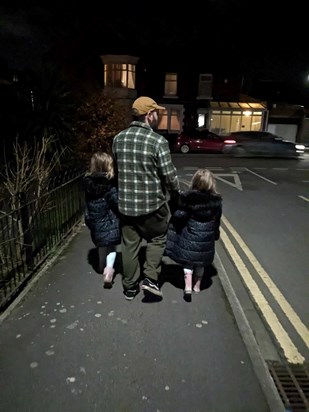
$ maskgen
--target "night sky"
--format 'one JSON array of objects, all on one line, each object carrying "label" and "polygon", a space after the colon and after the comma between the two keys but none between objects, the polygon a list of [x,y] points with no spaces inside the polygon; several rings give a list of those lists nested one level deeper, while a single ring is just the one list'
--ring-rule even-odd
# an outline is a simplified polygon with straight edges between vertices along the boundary
[{"label": "night sky", "polygon": [[305,82],[309,71],[309,48],[306,44],[307,34],[306,12],[302,1],[293,1],[288,6],[278,1],[266,1],[252,2],[240,0],[208,0],[201,2],[189,1],[187,7],[175,1],[176,6],[161,2],[127,2],[123,5],[119,2],[113,2],[98,6],[91,0],[81,5],[74,1],[5,1],[0,5],[0,62],[7,63],[10,68],[21,69],[34,66],[44,55],[52,50],[60,49],[63,54],[72,55],[81,61],[95,59],[102,54],[130,54],[157,61],[163,58],[167,64],[183,66],[187,62],[195,61],[204,65],[209,72],[226,74],[238,72],[259,77],[265,80],[273,80],[287,82],[305,88],[308,94],[309,89]]}]

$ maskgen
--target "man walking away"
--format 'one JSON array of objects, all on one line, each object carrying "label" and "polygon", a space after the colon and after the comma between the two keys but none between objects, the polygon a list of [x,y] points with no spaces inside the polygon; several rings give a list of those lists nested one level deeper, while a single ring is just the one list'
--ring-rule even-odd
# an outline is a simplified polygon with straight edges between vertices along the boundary
[{"label": "man walking away", "polygon": [[143,270],[144,274],[142,289],[158,296],[163,296],[158,284],[158,279],[161,269],[161,261],[165,248],[167,231],[170,215],[167,199],[167,192],[173,197],[178,195],[179,185],[176,169],[172,162],[168,141],[153,130],[158,125],[158,110],[166,110],[149,97],[141,96],[135,100],[132,106],[134,120],[127,128],[116,135],[113,142],[113,153],[117,162],[118,176],[119,210],[122,215],[121,223],[122,235],[121,243],[123,267],[123,286],[125,298],[132,301],[139,292],[139,282],[140,274],[139,254],[142,241],[146,240],[146,252]]}]

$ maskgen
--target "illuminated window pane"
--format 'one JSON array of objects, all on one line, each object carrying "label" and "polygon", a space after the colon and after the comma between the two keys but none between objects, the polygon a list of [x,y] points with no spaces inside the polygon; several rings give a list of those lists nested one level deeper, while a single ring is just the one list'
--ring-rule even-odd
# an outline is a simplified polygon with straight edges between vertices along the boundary
[{"label": "illuminated window pane", "polygon": [[131,64],[120,64],[110,63],[104,65],[104,85],[109,87],[120,88],[128,88],[135,89],[135,66]]},{"label": "illuminated window pane", "polygon": [[235,116],[232,116],[231,121],[230,132],[240,131],[240,122],[241,116],[237,115],[233,115]]},{"label": "illuminated window pane", "polygon": [[180,131],[182,127],[182,110],[180,107],[179,109],[174,107],[167,107],[166,110],[162,111],[159,112],[159,119],[158,130],[162,130],[167,131],[170,133],[175,133]]},{"label": "illuminated window pane", "polygon": [[169,127],[170,131],[176,131],[180,130],[180,112],[181,111],[172,109],[170,115],[170,125]]},{"label": "illuminated window pane", "polygon": [[246,109],[250,109],[250,107],[248,103],[240,102],[239,105],[240,107]]},{"label": "illuminated window pane", "polygon": [[228,133],[230,130],[230,122],[231,116],[229,115],[222,115],[221,120],[219,134],[224,133]]},{"label": "illuminated window pane", "polygon": [[168,115],[167,111],[160,111],[159,121],[158,125],[158,129],[164,130],[168,130]]},{"label": "illuminated window pane", "polygon": [[213,114],[211,119],[210,122],[210,130],[214,132],[215,133],[219,133],[220,129],[220,121],[221,117],[222,116]]},{"label": "illuminated window pane", "polygon": [[251,116],[242,116],[241,121],[241,130],[244,131],[250,131],[251,129]]},{"label": "illuminated window pane", "polygon": [[262,116],[252,116],[252,121],[251,130],[258,131],[262,129]]},{"label": "illuminated window pane", "polygon": [[205,127],[205,114],[203,113],[204,114],[199,114],[198,117],[198,127]]},{"label": "illuminated window pane", "polygon": [[135,89],[135,65],[129,64],[128,65],[128,80],[127,87],[131,89]]}]

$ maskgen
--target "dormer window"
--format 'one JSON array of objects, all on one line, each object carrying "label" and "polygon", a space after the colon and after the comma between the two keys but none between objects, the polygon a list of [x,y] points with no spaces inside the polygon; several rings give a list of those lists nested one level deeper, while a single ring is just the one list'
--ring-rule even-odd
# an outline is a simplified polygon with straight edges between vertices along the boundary
[{"label": "dormer window", "polygon": [[166,73],[165,78],[165,86],[164,93],[165,97],[177,97],[177,73]]},{"label": "dormer window", "polygon": [[120,88],[124,88],[135,89],[135,65],[127,63],[108,63],[104,65],[104,87]]}]

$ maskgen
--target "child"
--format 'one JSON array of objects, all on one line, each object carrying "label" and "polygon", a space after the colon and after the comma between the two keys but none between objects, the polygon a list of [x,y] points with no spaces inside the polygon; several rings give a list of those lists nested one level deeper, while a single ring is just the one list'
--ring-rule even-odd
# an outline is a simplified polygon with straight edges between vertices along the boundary
[{"label": "child", "polygon": [[109,154],[98,152],[93,154],[90,164],[90,172],[84,176],[85,199],[86,203],[85,214],[85,222],[90,230],[92,241],[98,249],[99,261],[99,270],[104,273],[104,288],[111,288],[112,286],[114,271],[114,266],[116,255],[116,245],[120,244],[121,240],[121,235],[118,214],[118,194],[116,186],[113,158]]},{"label": "child", "polygon": [[216,191],[216,184],[214,176],[208,169],[199,169],[194,175],[191,182],[191,189],[181,193],[178,208],[172,215],[168,231],[165,254],[178,263],[183,265],[185,284],[184,296],[185,300],[191,300],[192,288],[192,276],[194,273],[193,284],[193,289],[197,294],[200,290],[201,281],[205,267],[213,263],[215,252],[215,241],[219,239],[220,235],[220,222],[222,211],[222,198]]}]

